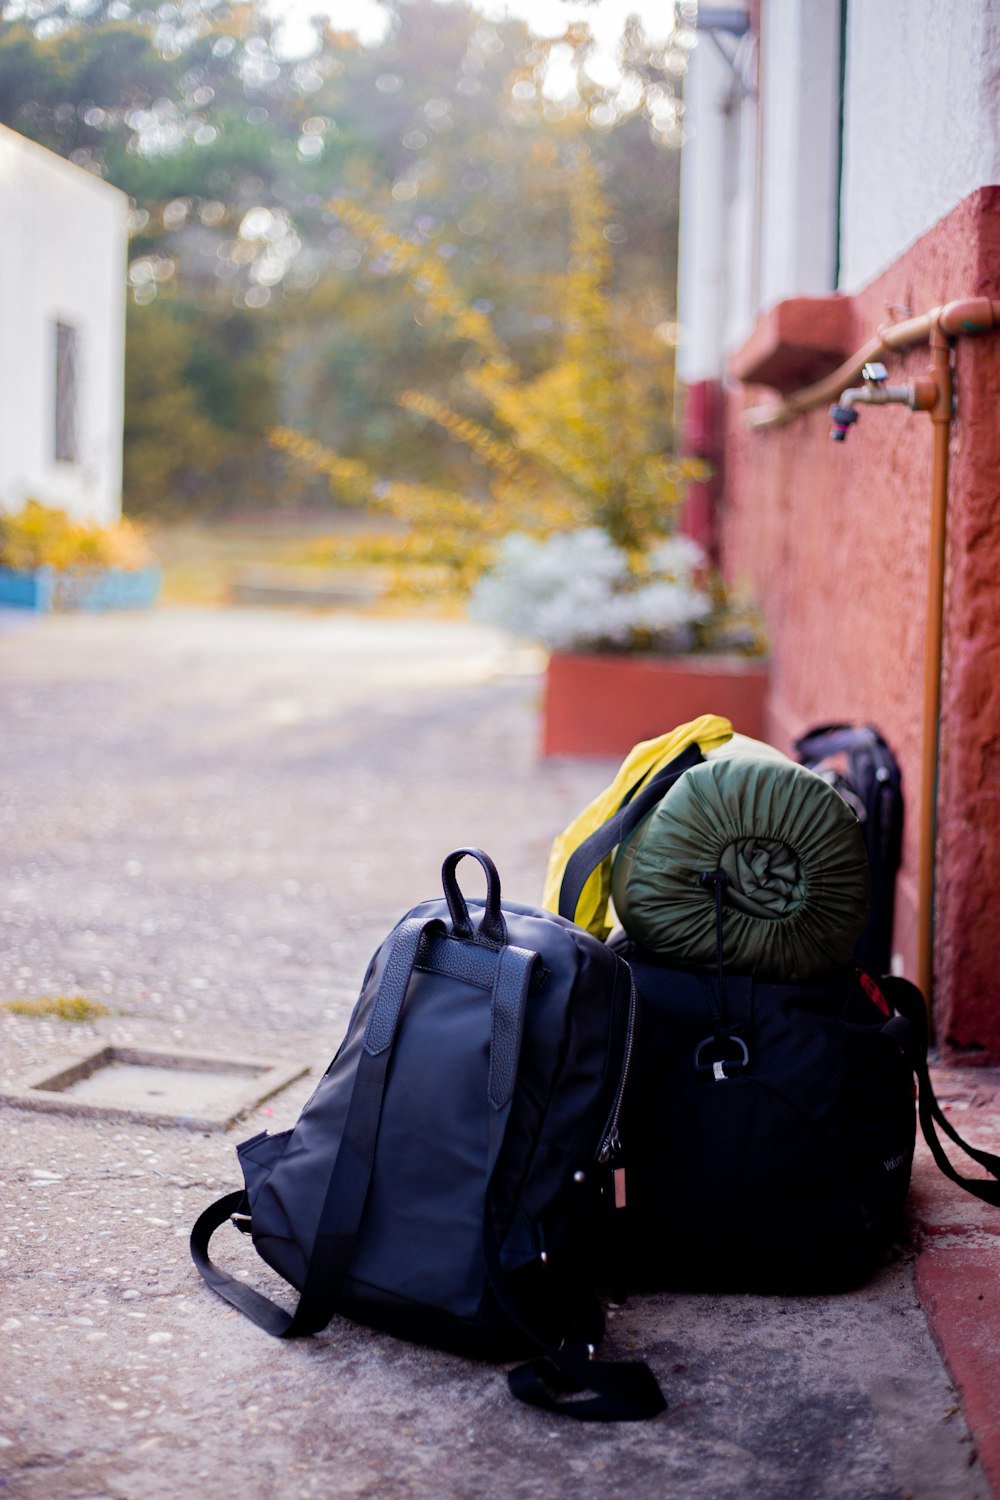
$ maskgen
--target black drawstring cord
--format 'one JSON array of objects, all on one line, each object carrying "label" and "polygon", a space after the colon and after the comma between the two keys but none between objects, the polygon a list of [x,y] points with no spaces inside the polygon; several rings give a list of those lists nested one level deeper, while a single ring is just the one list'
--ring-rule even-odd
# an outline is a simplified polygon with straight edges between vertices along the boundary
[{"label": "black drawstring cord", "polygon": [[723,932],[723,902],[725,889],[730,880],[723,870],[718,869],[700,874],[700,884],[712,888],[715,910],[717,967],[718,971],[718,1001],[714,1000],[715,1022],[712,1035],[703,1039],[694,1050],[694,1065],[697,1072],[711,1072],[716,1082],[723,1082],[748,1065],[749,1057],[748,1046],[740,1035],[733,1033],[740,1022],[732,1023],[729,1018],[726,993]]},{"label": "black drawstring cord", "polygon": [[717,1019],[716,1039],[721,1041],[729,1038],[730,1031],[725,984],[723,921],[723,901],[725,888],[729,883],[729,877],[720,869],[703,872],[700,876],[700,883],[704,886],[712,888],[715,909],[717,971],[719,982],[719,1011]]}]

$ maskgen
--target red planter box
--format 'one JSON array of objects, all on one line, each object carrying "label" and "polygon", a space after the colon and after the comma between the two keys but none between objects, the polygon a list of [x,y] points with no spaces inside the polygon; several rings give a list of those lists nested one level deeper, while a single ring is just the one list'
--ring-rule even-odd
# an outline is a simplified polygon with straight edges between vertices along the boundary
[{"label": "red planter box", "polygon": [[635,743],[658,736],[707,712],[730,718],[736,731],[754,738],[764,738],[768,671],[765,663],[737,656],[658,657],[637,655],[554,653],[550,658],[546,677],[543,743],[543,755],[624,756]]}]

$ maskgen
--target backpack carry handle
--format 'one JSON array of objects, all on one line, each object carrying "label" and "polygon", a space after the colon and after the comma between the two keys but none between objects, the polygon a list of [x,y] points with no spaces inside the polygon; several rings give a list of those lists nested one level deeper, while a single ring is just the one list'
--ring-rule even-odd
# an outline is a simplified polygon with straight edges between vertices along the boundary
[{"label": "backpack carry handle", "polygon": [[467,903],[459,887],[456,874],[457,865],[463,857],[470,856],[477,860],[486,873],[487,887],[484,911],[477,937],[493,944],[504,945],[508,939],[506,924],[502,915],[500,879],[496,866],[482,849],[467,847],[453,851],[445,859],[442,868],[442,883],[452,921],[454,936],[475,941],[477,934],[473,928]]},{"label": "backpack carry handle", "polygon": [[885,746],[885,742],[879,730],[873,725],[865,723],[834,722],[813,727],[793,741],[793,748],[801,761],[829,755],[856,748],[873,749],[880,745]]}]

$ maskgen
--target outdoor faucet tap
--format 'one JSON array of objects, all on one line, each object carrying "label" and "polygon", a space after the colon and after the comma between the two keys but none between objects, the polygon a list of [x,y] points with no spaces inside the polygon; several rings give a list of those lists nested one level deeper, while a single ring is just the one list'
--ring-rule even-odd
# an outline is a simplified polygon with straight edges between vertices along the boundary
[{"label": "outdoor faucet tap", "polygon": [[834,403],[829,409],[829,415],[833,424],[830,433],[831,440],[841,442],[845,440],[849,426],[857,422],[858,414],[852,405],[846,404],[846,398],[853,397],[858,393],[854,390],[848,390],[843,393],[840,403]]},{"label": "outdoor faucet tap", "polygon": [[903,385],[889,386],[887,368],[879,362],[871,361],[862,367],[863,386],[844,389],[838,401],[829,408],[829,415],[833,424],[830,435],[834,441],[843,442],[850,426],[858,421],[858,405],[904,404],[913,410],[930,410],[936,399],[936,387],[933,381],[923,378],[918,378]]}]

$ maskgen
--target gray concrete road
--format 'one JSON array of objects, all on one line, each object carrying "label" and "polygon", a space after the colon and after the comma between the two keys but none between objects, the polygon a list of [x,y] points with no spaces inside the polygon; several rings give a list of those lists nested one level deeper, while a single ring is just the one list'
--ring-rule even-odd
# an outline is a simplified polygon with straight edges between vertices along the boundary
[{"label": "gray concrete road", "polygon": [[[499,1500],[558,1497],[698,1500],[985,1500],[989,1492],[915,1295],[906,1253],[859,1293],[830,1299],[665,1296],[637,1299],[612,1317],[608,1354],[644,1351],[662,1381],[671,1409],[648,1425],[585,1427],[515,1405],[499,1370],[421,1349],[337,1321],[325,1335],[289,1346],[270,1340],[204,1289],[187,1256],[187,1230],[206,1201],[239,1182],[232,1143],[262,1128],[289,1125],[338,1043],[371,950],[406,907],[437,891],[441,857],[458,844],[481,844],[497,859],[509,897],[537,901],[551,836],[608,780],[609,765],[538,761],[538,676],[489,632],[455,623],[165,610],[141,617],[55,618],[0,631],[0,1000],[82,993],[111,1012],[85,1025],[0,1012],[0,1086],[10,1086],[71,1050],[115,1043],[309,1059],[314,1071],[224,1134],[1,1109],[0,1330],[0,1494],[31,1500],[178,1500],[183,1497]],[[218,1254],[273,1289],[276,1283],[242,1239]]]}]

